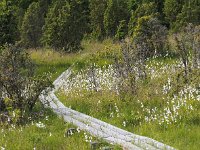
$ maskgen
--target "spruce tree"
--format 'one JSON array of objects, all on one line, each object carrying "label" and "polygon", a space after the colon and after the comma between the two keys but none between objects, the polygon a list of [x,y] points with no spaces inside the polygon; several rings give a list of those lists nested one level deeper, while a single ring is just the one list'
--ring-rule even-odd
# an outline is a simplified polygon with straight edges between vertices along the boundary
[{"label": "spruce tree", "polygon": [[198,0],[190,0],[186,2],[185,3],[181,11],[182,12],[177,15],[177,19],[175,23],[175,30],[179,30],[184,27],[187,26],[188,23],[192,23],[194,25],[199,25],[200,23],[200,1]]},{"label": "spruce tree", "polygon": [[128,32],[128,28],[126,20],[122,20],[117,28],[117,32],[115,36],[115,39],[120,40],[126,39],[125,38]]},{"label": "spruce tree", "polygon": [[4,0],[1,2],[0,3],[0,35],[0,45],[2,45],[6,43],[13,44],[14,44],[17,39],[18,32],[17,23],[16,14],[16,10],[15,8],[10,1]]},{"label": "spruce tree", "polygon": [[105,36],[104,21],[104,15],[106,7],[106,0],[90,0],[89,9],[90,7],[90,27],[92,31],[91,31],[92,33],[92,37],[96,38],[96,39],[100,40]]},{"label": "spruce tree", "polygon": [[79,50],[81,46],[81,40],[83,39],[84,35],[87,31],[88,27],[88,10],[87,12],[88,5],[87,0],[81,0],[83,1],[78,0],[74,0],[69,2],[65,0],[63,1],[55,1],[51,8],[49,10],[45,22],[43,38],[43,42],[49,46],[50,46],[56,49],[62,49],[68,52],[71,52]]},{"label": "spruce tree", "polygon": [[42,28],[44,24],[44,14],[43,14],[39,3],[37,2],[33,2],[29,7],[26,12],[23,19],[21,30],[21,41],[23,45],[23,46],[31,48],[35,48],[41,46],[40,41],[42,34]]},{"label": "spruce tree", "polygon": [[86,33],[88,33],[89,27],[89,1],[87,0],[71,0],[70,5],[70,23],[72,27],[70,33],[71,34],[70,36],[71,40],[75,42],[77,45],[77,47],[75,45],[75,49],[76,48],[80,48],[80,43]]},{"label": "spruce tree", "polygon": [[68,32],[69,28],[70,7],[68,2],[64,1],[56,1],[50,8],[48,11],[47,16],[46,20],[45,18],[45,23],[43,36],[42,39],[43,43],[56,49],[57,48],[62,48],[68,44],[68,38],[66,32]]},{"label": "spruce tree", "polygon": [[107,6],[104,16],[104,26],[106,33],[106,34],[108,37],[112,37],[116,34],[117,28],[121,20],[125,20],[127,21],[129,17],[128,6],[127,7],[127,2],[123,0],[108,0],[107,5]]},{"label": "spruce tree", "polygon": [[141,6],[142,1],[140,0],[129,0],[127,1],[128,7],[129,12],[135,11],[138,7],[140,4]]},{"label": "spruce tree", "polygon": [[133,10],[128,24],[128,32],[130,36],[132,36],[134,31],[135,26],[136,27],[138,19],[145,16],[150,16],[150,15],[154,17],[157,17],[158,15],[155,3],[151,2],[149,3],[144,3],[138,6],[138,7],[134,12]]},{"label": "spruce tree", "polygon": [[182,0],[165,0],[164,6],[164,10],[163,10],[166,17],[167,22],[170,24],[171,28],[175,27],[174,26],[175,21],[176,23],[177,15],[181,12],[183,5],[184,1]]}]

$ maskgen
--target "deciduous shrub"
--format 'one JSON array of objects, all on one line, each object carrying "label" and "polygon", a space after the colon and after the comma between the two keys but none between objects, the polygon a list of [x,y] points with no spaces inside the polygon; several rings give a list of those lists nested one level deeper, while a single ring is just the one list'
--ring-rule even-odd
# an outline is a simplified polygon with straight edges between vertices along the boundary
[{"label": "deciduous shrub", "polygon": [[132,36],[133,40],[138,44],[136,45],[140,45],[140,46],[145,44],[146,45],[145,47],[146,51],[145,54],[145,58],[152,57],[152,56],[164,53],[164,50],[167,39],[167,31],[166,27],[162,25],[160,21],[152,16],[144,16],[140,18],[139,17],[136,26],[133,31],[133,35]]},{"label": "deciduous shrub", "polygon": [[34,73],[34,65],[30,59],[27,53],[26,53],[22,50],[19,49],[14,46],[3,46],[5,47],[1,47],[0,56],[0,123],[1,121],[16,122],[23,121],[24,118],[28,116],[32,112],[34,107],[38,101],[39,96],[43,90],[46,91],[45,89],[50,86],[51,86],[51,83],[47,76],[35,76]]},{"label": "deciduous shrub", "polygon": [[[175,35],[175,39],[177,47],[177,51],[183,65],[183,73],[181,72],[179,76],[182,75],[184,78],[186,83],[188,83],[192,82],[192,80],[197,77],[199,73],[198,72],[199,68],[200,68],[200,31],[200,26],[195,26],[192,24],[190,24],[184,28],[179,34]],[[197,70],[197,73],[194,72],[196,72]]]}]

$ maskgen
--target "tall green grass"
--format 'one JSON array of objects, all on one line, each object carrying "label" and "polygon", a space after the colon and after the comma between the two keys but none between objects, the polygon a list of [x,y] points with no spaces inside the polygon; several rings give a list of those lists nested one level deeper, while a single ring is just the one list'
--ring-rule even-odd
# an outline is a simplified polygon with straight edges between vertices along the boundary
[{"label": "tall green grass", "polygon": [[[132,98],[134,97],[127,97],[123,100],[114,94],[107,92],[102,92],[92,93],[88,92],[82,93],[82,97],[76,96],[78,97],[67,96],[61,92],[57,94],[60,100],[67,106],[73,109],[92,116],[114,125],[134,133],[141,135],[147,136],[172,146],[178,149],[189,150],[198,150],[200,145],[199,141],[200,137],[200,128],[199,124],[196,124],[192,122],[193,117],[190,116],[191,122],[186,121],[180,122],[173,124],[162,126],[155,122],[147,123],[143,122],[141,118],[145,115],[139,110],[140,106],[137,102],[138,97]],[[160,98],[156,97],[152,97],[151,101],[146,103],[148,105],[160,105],[164,104]],[[143,99],[146,96],[142,95]]]},{"label": "tall green grass", "polygon": [[[0,149],[17,150],[33,149],[40,150],[87,150],[91,149],[91,145],[89,140],[94,141],[101,143],[99,149],[105,146],[109,146],[117,150],[122,149],[118,146],[110,145],[100,139],[98,139],[83,131],[76,133],[71,136],[67,137],[65,135],[66,132],[70,127],[77,128],[72,125],[64,122],[64,120],[55,115],[52,111],[40,107],[40,105],[37,105],[37,110],[35,113],[37,114],[41,112],[41,110],[45,110],[43,115],[31,118],[34,121],[27,121],[27,123],[23,125],[8,125],[0,126]],[[106,45],[113,45],[111,40],[108,40],[103,43],[85,41],[84,40],[82,44],[84,49],[80,52],[76,53],[67,54],[63,52],[58,52],[51,49],[47,49],[27,50],[30,55],[31,59],[35,62],[36,66],[36,74],[40,75],[48,73],[51,77],[52,82],[64,71],[68,69],[71,65],[76,64],[76,69],[80,70],[86,66],[87,66],[87,60],[91,59],[92,55],[105,48]],[[39,128],[36,124],[40,122],[45,125],[45,128]]]},{"label": "tall green grass", "polygon": [[[180,109],[178,113],[182,118],[170,124],[166,123],[160,124],[156,121],[146,122],[144,118],[151,115],[151,112],[141,110],[141,104],[142,102],[145,108],[152,109],[156,107],[161,113],[163,109],[167,106],[172,107],[173,104],[168,104],[167,99],[173,98],[173,95],[177,93],[176,88],[177,84],[182,85],[176,82],[176,71],[174,74],[168,70],[164,73],[162,73],[162,67],[173,65],[177,62],[178,59],[174,57],[174,58],[167,57],[163,58],[159,57],[154,59],[147,62],[148,66],[153,65],[161,76],[156,77],[152,79],[148,79],[144,82],[139,82],[138,84],[137,95],[130,95],[126,93],[118,95],[114,92],[109,91],[101,90],[97,92],[77,89],[74,89],[71,94],[65,94],[65,89],[58,91],[57,95],[62,102],[67,106],[73,109],[92,116],[119,127],[134,133],[150,137],[179,149],[188,150],[198,150],[200,146],[199,140],[200,138],[200,104],[197,100],[189,99],[189,103],[191,103],[194,107],[194,111],[189,111],[184,107]],[[168,78],[171,78],[171,83],[172,87],[171,92],[165,95],[162,90],[164,85],[168,82]],[[102,66],[98,64],[98,58],[96,64],[100,67]],[[195,83],[200,80],[196,80],[194,85],[199,83]]]},{"label": "tall green grass", "polygon": [[[139,99],[145,106],[152,107],[156,106],[159,108],[163,108],[166,104],[159,92],[157,94],[156,89],[161,89],[167,78],[167,73],[161,77],[141,84],[136,96],[124,95],[118,96],[115,92],[105,91],[95,92],[81,91],[77,92],[77,95],[67,95],[62,91],[58,91],[57,94],[62,102],[67,106],[73,109],[95,117],[129,131],[138,134],[150,137],[170,145],[178,149],[198,150],[200,146],[200,128],[199,124],[200,104],[195,114],[197,115],[189,116],[185,121],[166,126],[162,126],[157,123],[152,122],[150,123],[145,123],[141,118],[148,114],[143,113],[140,109],[140,105],[138,102]],[[71,127],[71,125],[66,123],[51,112],[48,112],[49,119],[45,121],[45,117],[35,121],[33,124],[29,123],[27,125],[13,129],[8,129],[12,127],[0,127],[0,132],[3,128],[3,131],[0,137],[0,146],[5,147],[8,149],[32,149],[35,147],[38,149],[90,149],[90,144],[85,142],[84,132],[79,133],[67,138],[63,136],[67,128]],[[119,50],[119,44],[113,44],[112,40],[109,39],[101,43],[88,41],[83,41],[83,50],[77,53],[67,54],[54,51],[49,49],[29,50],[30,56],[37,66],[37,74],[50,73],[52,81],[56,79],[62,72],[66,70],[69,66],[74,65],[73,69],[76,73],[86,68],[92,63],[95,63],[99,66],[105,66],[112,63],[112,58],[106,56],[107,53],[111,53]],[[153,63],[159,63],[157,69],[163,66],[173,64],[176,60],[176,58],[156,58]],[[45,124],[46,128],[42,129],[35,126],[35,123],[40,121]],[[147,62],[150,66],[151,61]],[[183,115],[186,114],[183,110]],[[20,131],[22,127],[22,132]]]},{"label": "tall green grass", "polygon": [[[90,144],[85,142],[84,134],[83,132],[77,133],[69,137],[64,137],[66,130],[70,127],[72,127],[72,125],[66,123],[51,112],[48,112],[45,116],[45,117],[26,124],[27,125],[19,126],[14,126],[0,127],[1,132],[0,141],[0,147],[2,147],[9,150],[16,150],[35,149],[33,148],[40,150],[49,149],[62,149],[64,150],[69,149],[69,150],[73,149],[75,150],[80,149],[84,150],[90,148]],[[45,126],[45,128],[40,128],[35,125],[39,122],[42,122]]]},{"label": "tall green grass", "polygon": [[[94,142],[95,141],[101,144],[100,145],[98,149],[102,147],[109,146],[114,148],[120,150],[121,148],[117,146],[113,146],[108,144],[100,139],[91,136],[91,135],[84,131],[76,132],[72,135],[67,136],[66,132],[70,128],[77,128],[67,122],[66,124],[62,118],[57,117],[54,113],[49,110],[46,110],[42,117],[39,118],[35,120],[31,121],[24,125],[19,126],[11,125],[13,126],[8,126],[0,127],[1,134],[0,139],[0,147],[1,149],[10,150],[30,150],[28,149],[45,150],[87,150],[91,149],[91,146],[90,141]],[[44,127],[38,127],[37,125],[38,123],[44,125]]]},{"label": "tall green grass", "polygon": [[74,67],[75,70],[79,71],[90,65],[91,61],[92,60],[93,60],[97,63],[102,65],[102,66],[110,61],[106,58],[103,59],[103,58],[96,60],[98,56],[102,53],[106,53],[109,48],[112,48],[113,51],[117,49],[119,49],[119,44],[114,44],[112,40],[111,39],[107,39],[101,43],[93,41],[83,41],[82,44],[83,49],[76,53],[66,53],[62,51],[57,51],[50,49],[46,49],[30,50],[28,51],[32,59],[36,64],[36,70],[37,74],[49,73],[51,76],[52,81],[56,79],[61,73],[67,69],[72,65],[75,64]]}]

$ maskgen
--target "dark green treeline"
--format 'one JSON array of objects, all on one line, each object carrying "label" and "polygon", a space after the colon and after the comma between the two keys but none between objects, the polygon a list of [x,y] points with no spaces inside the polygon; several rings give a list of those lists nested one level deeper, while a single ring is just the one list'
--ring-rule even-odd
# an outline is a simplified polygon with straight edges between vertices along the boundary
[{"label": "dark green treeline", "polygon": [[102,40],[109,37],[117,40],[121,40],[127,36],[131,37],[135,35],[136,27],[138,27],[140,18],[145,17],[157,18],[161,23],[164,26],[173,32],[177,32],[189,23],[193,23],[195,25],[199,25],[200,21],[200,0],[61,0],[1,0],[0,5],[0,46],[6,43],[13,44],[17,44],[27,48],[35,48],[44,46],[48,46],[57,49],[61,49],[71,53],[79,49],[81,40],[85,37],[100,40]]}]

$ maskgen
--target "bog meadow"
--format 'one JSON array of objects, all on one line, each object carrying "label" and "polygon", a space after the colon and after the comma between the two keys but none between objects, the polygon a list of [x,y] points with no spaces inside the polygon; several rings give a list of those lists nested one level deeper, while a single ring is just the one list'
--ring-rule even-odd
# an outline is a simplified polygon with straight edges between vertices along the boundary
[{"label": "bog meadow", "polygon": [[104,150],[127,150],[123,146],[107,141],[81,129],[71,122],[67,122],[64,117],[58,115],[46,104],[41,100],[41,94],[48,95],[49,90],[56,88],[54,82],[68,68],[72,74],[67,78],[62,79],[62,85],[54,92],[59,100],[68,108],[95,118],[132,133],[151,138],[181,150],[198,150],[200,146],[200,0],[60,0],[0,0],[0,150]]}]

